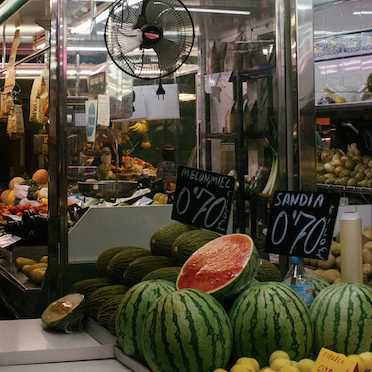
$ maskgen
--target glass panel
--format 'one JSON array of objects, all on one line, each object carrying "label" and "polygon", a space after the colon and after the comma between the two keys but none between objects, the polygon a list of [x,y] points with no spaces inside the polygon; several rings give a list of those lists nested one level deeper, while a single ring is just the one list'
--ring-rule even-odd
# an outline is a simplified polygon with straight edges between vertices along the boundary
[{"label": "glass panel", "polygon": [[[110,2],[68,1],[67,11],[68,101],[68,147],[69,197],[84,206],[87,201],[106,206],[115,201],[115,194],[104,197],[98,192],[81,191],[87,179],[112,179],[124,181],[132,180],[151,187],[157,180],[164,147],[174,152],[174,166],[189,166],[235,176],[241,187],[236,194],[234,211],[235,219],[229,231],[250,231],[252,227],[248,219],[248,207],[251,199],[261,195],[268,197],[274,192],[278,162],[277,127],[278,95],[276,91],[275,32],[275,2],[258,1],[226,3],[222,1],[204,2],[168,0],[160,2],[152,1],[146,2],[130,1],[114,5]],[[85,105],[103,95],[109,96],[110,120],[95,128],[90,134],[86,128]],[[175,188],[174,177],[158,184],[162,192],[170,194]],[[111,164],[105,172],[102,162]],[[159,94],[163,87],[165,94]]]}]

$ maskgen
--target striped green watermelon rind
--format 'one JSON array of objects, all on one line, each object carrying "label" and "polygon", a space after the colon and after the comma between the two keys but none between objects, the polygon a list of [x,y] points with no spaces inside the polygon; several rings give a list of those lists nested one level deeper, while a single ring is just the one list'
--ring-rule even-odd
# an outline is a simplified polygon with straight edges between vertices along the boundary
[{"label": "striped green watermelon rind", "polygon": [[312,282],[313,290],[313,298],[314,298],[318,295],[320,291],[330,286],[330,284],[324,279],[317,275],[311,273],[310,278]]},{"label": "striped green watermelon rind", "polygon": [[362,284],[336,283],[322,290],[314,300],[310,308],[310,312],[314,327],[314,350],[317,354],[322,347],[347,355],[354,354],[359,354],[363,352],[372,350],[372,287],[368,285]]},{"label": "striped green watermelon rind", "polygon": [[278,282],[261,282],[246,289],[235,301],[229,314],[233,328],[234,342],[233,352],[236,359],[244,356],[253,357],[257,359],[261,366],[268,365],[269,358],[272,352],[279,350],[283,350],[287,352],[292,360],[298,361],[310,356],[312,350],[313,334],[313,329],[308,309],[298,295],[290,287]]},{"label": "striped green watermelon rind", "polygon": [[217,368],[225,368],[230,358],[232,347],[232,330],[230,321],[226,312],[215,298],[201,291],[193,289],[185,289],[170,293],[158,299],[149,309],[144,322],[143,331],[143,350],[147,364],[153,372],[210,372]]},{"label": "striped green watermelon rind", "polygon": [[124,353],[140,362],[144,362],[142,347],[142,330],[144,319],[149,308],[158,298],[164,295],[176,290],[175,284],[169,281],[158,279],[160,280],[152,280],[138,283],[132,287],[127,291],[118,307],[116,315],[116,332],[117,340]]},{"label": "striped green watermelon rind", "polygon": [[[176,283],[177,289],[183,289],[192,288],[200,290],[212,295],[220,302],[224,302],[236,296],[249,286],[258,273],[259,267],[259,257],[258,252],[251,237],[244,234],[230,234],[215,239],[206,244],[193,254],[182,267]],[[240,254],[235,255],[239,250]]]}]

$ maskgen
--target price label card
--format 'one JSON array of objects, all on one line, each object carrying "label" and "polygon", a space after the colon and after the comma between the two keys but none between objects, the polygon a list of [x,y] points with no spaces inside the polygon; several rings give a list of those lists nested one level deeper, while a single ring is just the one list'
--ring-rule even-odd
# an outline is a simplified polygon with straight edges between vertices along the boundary
[{"label": "price label card", "polygon": [[227,230],[231,208],[234,185],[236,180],[231,176],[224,175],[203,170],[179,166],[175,194],[172,212],[172,219],[176,220],[220,233],[225,234]]},{"label": "price label card", "polygon": [[270,209],[270,215],[268,231],[266,239],[265,248],[266,252],[275,253],[293,256],[327,260],[332,239],[340,198],[339,194],[335,193],[307,192],[291,191],[275,191]]},{"label": "price label card", "polygon": [[332,351],[325,348],[322,348],[319,353],[314,366],[310,372],[358,372],[357,362],[347,358],[345,355],[336,353]]}]

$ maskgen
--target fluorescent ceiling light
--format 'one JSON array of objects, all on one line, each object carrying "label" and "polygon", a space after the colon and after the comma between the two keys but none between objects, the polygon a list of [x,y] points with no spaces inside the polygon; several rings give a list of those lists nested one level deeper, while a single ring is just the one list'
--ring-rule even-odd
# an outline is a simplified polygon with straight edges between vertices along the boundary
[{"label": "fluorescent ceiling light", "polygon": [[[249,15],[252,13],[249,11],[229,10],[216,9],[206,8],[192,8],[187,7],[188,12],[207,13],[223,14],[240,15]],[[185,8],[175,8],[176,10],[181,11],[185,11]]]},{"label": "fluorescent ceiling light", "polygon": [[196,100],[196,94],[184,93],[180,93],[179,96],[179,100],[183,102],[193,101]]},{"label": "fluorescent ceiling light", "polygon": [[[78,26],[71,29],[71,33],[79,34],[84,33],[87,31],[90,33],[91,24],[91,20],[87,20]],[[97,24],[107,19],[109,14],[109,10],[107,9],[98,15],[95,19],[95,23]]]},{"label": "fluorescent ceiling light", "polygon": [[372,11],[357,11],[355,12],[351,13],[354,15],[372,15]]},{"label": "fluorescent ceiling light", "polygon": [[69,51],[93,51],[98,52],[107,51],[107,48],[105,47],[93,47],[75,46],[71,46],[66,48],[68,52]]}]

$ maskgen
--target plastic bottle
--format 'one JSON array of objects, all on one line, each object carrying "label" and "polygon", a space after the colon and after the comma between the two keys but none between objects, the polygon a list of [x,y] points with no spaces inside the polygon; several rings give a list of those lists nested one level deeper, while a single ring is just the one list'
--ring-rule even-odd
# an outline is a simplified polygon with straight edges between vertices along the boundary
[{"label": "plastic bottle", "polygon": [[313,293],[312,282],[310,278],[307,274],[304,268],[303,263],[303,258],[291,256],[291,261],[292,263],[288,271],[283,280],[283,283],[287,285],[293,289],[303,300],[305,304],[309,307],[311,306],[313,299]]}]

